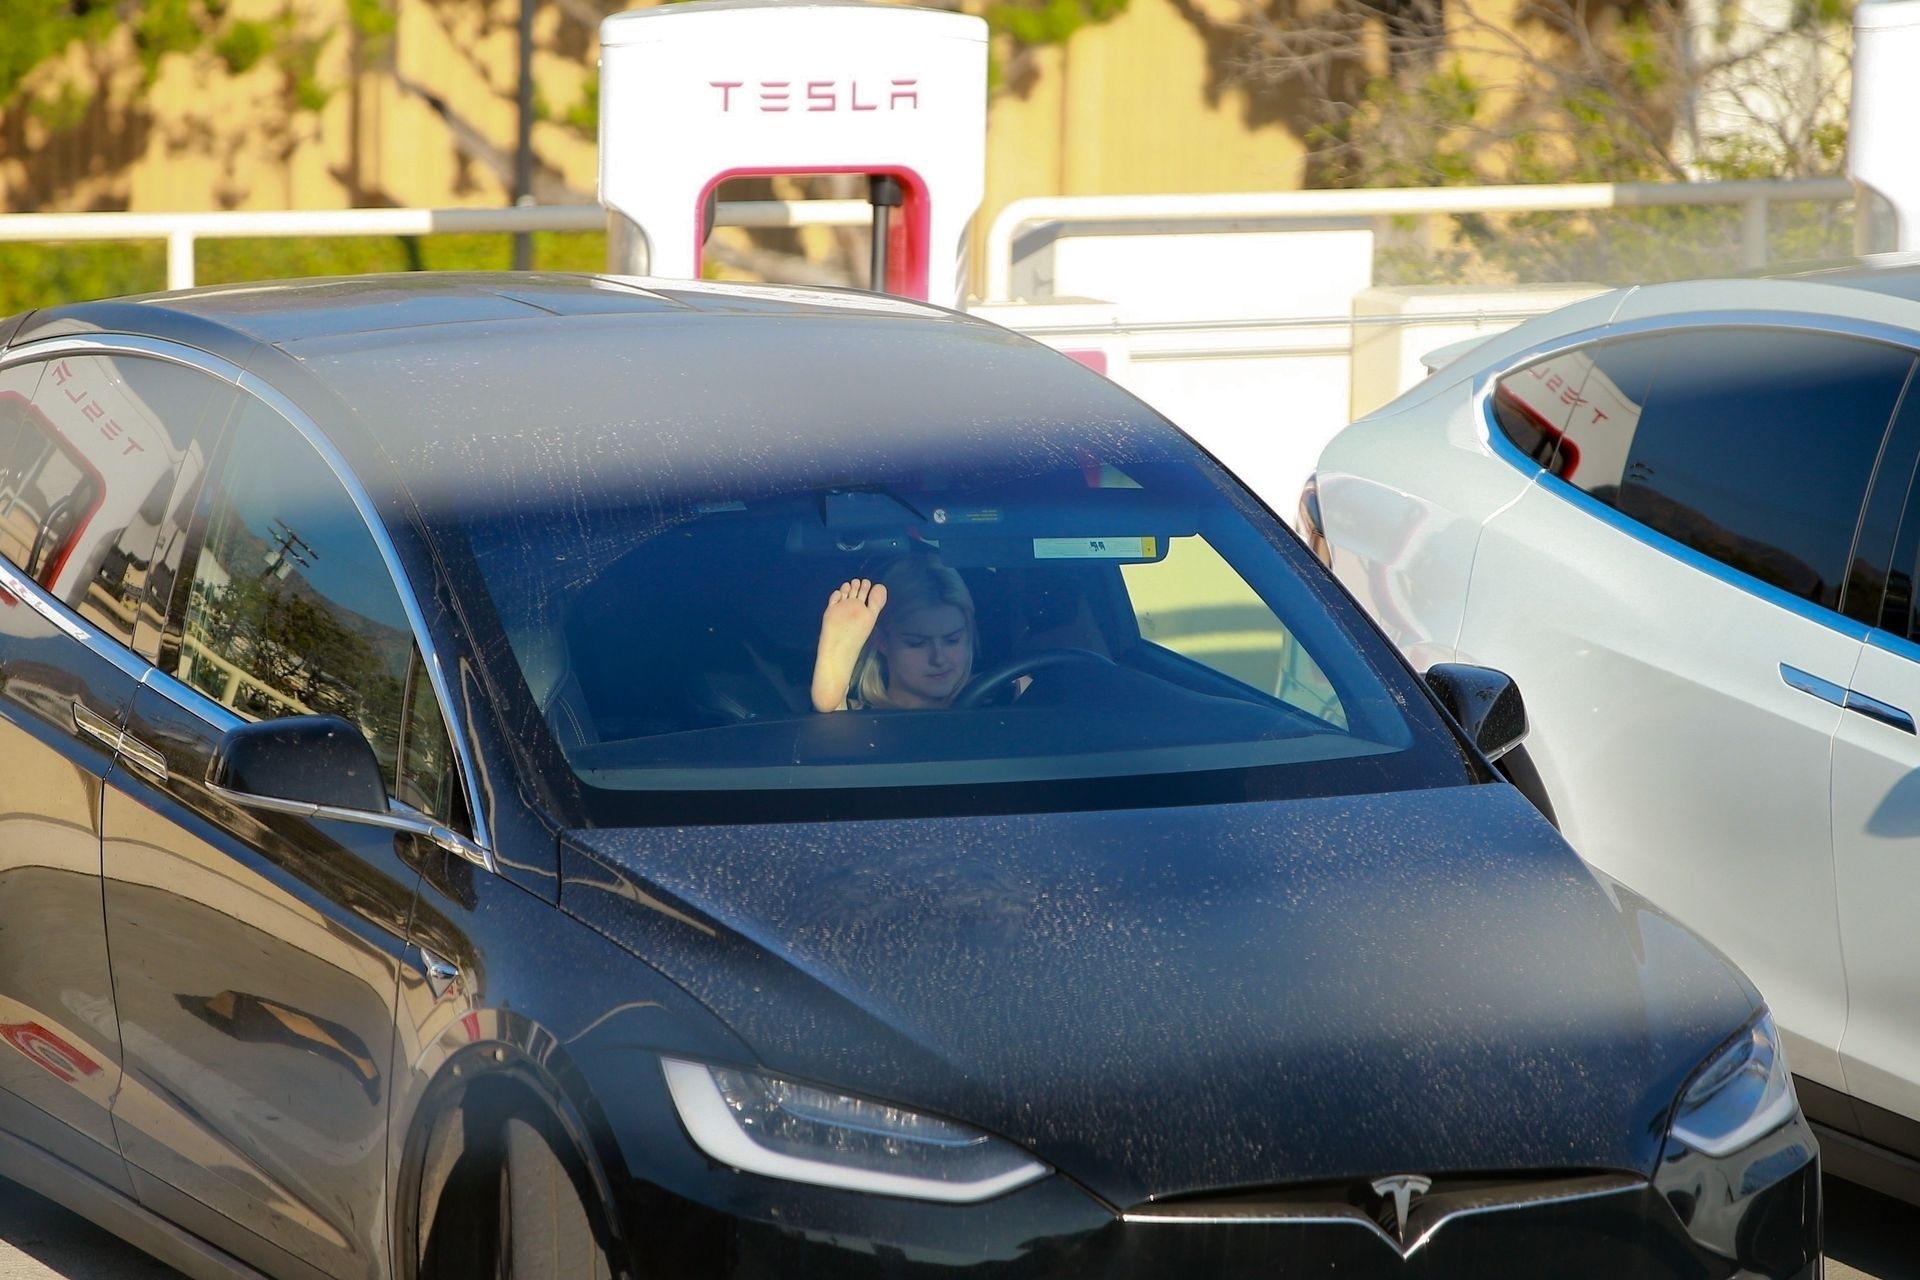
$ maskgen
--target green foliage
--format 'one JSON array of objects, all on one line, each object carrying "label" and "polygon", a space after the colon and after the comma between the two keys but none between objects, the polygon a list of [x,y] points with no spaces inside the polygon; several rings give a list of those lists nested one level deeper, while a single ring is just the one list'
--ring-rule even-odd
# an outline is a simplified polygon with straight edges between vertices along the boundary
[{"label": "green foliage", "polygon": [[562,118],[564,123],[584,135],[596,136],[598,132],[600,89],[600,76],[597,66],[588,76],[575,103],[567,109]]},{"label": "green foliage", "polygon": [[364,37],[375,40],[381,40],[391,35],[397,27],[397,16],[382,0],[347,0],[349,20]]},{"label": "green foliage", "polygon": [[132,22],[133,38],[142,69],[144,83],[149,85],[157,78],[161,60],[168,54],[191,51],[201,46],[207,36],[201,21],[204,11],[191,0],[147,0]]},{"label": "green foliage", "polygon": [[[1010,45],[1016,58],[1039,47],[1063,43],[1082,28],[1111,20],[1126,10],[1129,0],[988,0],[982,12],[991,33],[1000,38],[995,45]],[[1000,47],[991,49],[989,63],[989,89],[995,91],[1004,85],[1006,73]]]},{"label": "green foliage", "polygon": [[993,32],[1011,37],[1017,44],[1038,45],[1064,42],[1085,25],[1109,20],[1126,9],[1127,0],[997,0],[987,6],[984,16]]},{"label": "green foliage", "polygon": [[111,4],[101,0],[0,0],[0,88],[0,107],[12,101],[24,79],[38,65],[65,52],[76,41],[98,41],[113,31],[117,16]]},{"label": "green foliage", "polygon": [[50,306],[65,301],[153,291],[165,287],[165,248],[160,242],[64,244],[0,243],[0,313],[9,315],[30,308]]},{"label": "green foliage", "polygon": [[1644,11],[1630,16],[1623,27],[1619,43],[1619,55],[1622,65],[1621,74],[1626,84],[1638,95],[1649,95],[1663,87],[1670,79],[1669,48],[1664,37],[1655,31]]},{"label": "green foliage", "polygon": [[1482,90],[1461,69],[1448,67],[1402,81],[1384,77],[1371,81],[1356,109],[1310,131],[1307,140],[1319,157],[1319,177],[1329,186],[1461,186],[1477,181],[1471,157],[1461,148],[1480,108]]},{"label": "green foliage", "polygon": [[[208,239],[197,243],[196,278],[203,284],[409,270],[497,270],[511,267],[511,235],[448,235],[421,238],[375,237],[284,239]],[[0,316],[77,300],[157,291],[166,287],[165,249],[159,242],[66,244],[0,244]],[[534,263],[541,270],[593,272],[606,269],[606,249],[604,233],[534,233]]]},{"label": "green foliage", "polygon": [[287,82],[295,105],[302,110],[317,112],[325,106],[334,90],[320,81],[317,69],[320,55],[331,33],[310,37],[300,35],[293,30],[290,21],[283,21],[274,48],[275,60]]},{"label": "green foliage", "polygon": [[[0,111],[16,105],[30,73],[63,54],[76,43],[102,45],[124,26],[131,37],[145,86],[153,84],[167,59],[176,55],[212,54],[230,74],[241,75],[271,57],[286,76],[296,107],[315,112],[325,105],[333,90],[319,81],[315,68],[329,33],[303,35],[289,15],[270,21],[239,19],[230,14],[227,0],[127,0],[122,11],[105,0],[0,0]],[[68,83],[41,87],[29,102],[35,117],[57,131],[78,121],[92,103],[85,87]],[[375,41],[388,37],[396,21],[385,0],[347,0],[349,19],[364,34]]]},{"label": "green foliage", "polygon": [[83,120],[93,101],[93,94],[77,85],[68,83],[61,85],[55,94],[38,96],[31,101],[29,109],[34,118],[51,133],[58,134],[73,128]]},{"label": "green foliage", "polygon": [[[1668,182],[1690,175],[1706,179],[1767,179],[1837,170],[1844,158],[1845,124],[1833,117],[1812,131],[1810,143],[1792,151],[1777,133],[1758,130],[1704,143],[1683,169],[1675,154],[1673,104],[1698,88],[1698,77],[1682,79],[1676,28],[1657,26],[1644,10],[1624,16],[1601,45],[1581,48],[1578,64],[1542,61],[1532,91],[1498,118],[1488,118],[1490,96],[1447,58],[1374,81],[1358,104],[1311,137],[1321,181],[1334,186],[1468,186],[1490,181],[1526,184]],[[1377,279],[1385,284],[1650,281],[1740,270],[1745,242],[1744,210],[1736,206],[1691,206],[1576,212],[1469,215],[1399,222],[1387,230],[1376,258]],[[1823,203],[1774,205],[1768,223],[1769,259],[1777,262],[1836,256],[1849,251],[1851,210]]]},{"label": "green foliage", "polygon": [[[1406,228],[1376,256],[1376,280],[1382,284],[1462,284],[1595,282],[1609,284],[1645,283],[1741,271],[1745,225],[1739,206],[1694,206],[1610,210],[1589,213],[1545,212],[1505,215],[1458,215],[1438,221],[1449,228],[1436,244]],[[1851,250],[1852,220],[1851,207],[1827,202],[1779,203],[1772,206],[1768,224],[1768,261],[1808,261],[1843,256]]]},{"label": "green foliage", "polygon": [[221,59],[230,74],[239,75],[245,73],[267,56],[275,42],[274,32],[268,24],[255,21],[235,21],[215,42],[214,51]]},{"label": "green foliage", "polygon": [[1812,27],[1828,27],[1850,23],[1853,7],[1853,0],[1795,0],[1790,15],[1791,26],[1796,30]]}]

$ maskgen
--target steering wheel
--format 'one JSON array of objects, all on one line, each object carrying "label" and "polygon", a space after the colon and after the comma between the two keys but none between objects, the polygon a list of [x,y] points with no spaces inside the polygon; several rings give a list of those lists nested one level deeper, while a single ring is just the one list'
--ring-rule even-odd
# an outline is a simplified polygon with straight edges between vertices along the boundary
[{"label": "steering wheel", "polygon": [[951,705],[953,709],[975,709],[988,704],[996,694],[1017,679],[1051,669],[1072,666],[1090,669],[1113,669],[1116,665],[1110,658],[1090,650],[1075,648],[1046,648],[1035,650],[1006,659],[975,675],[954,699]]}]

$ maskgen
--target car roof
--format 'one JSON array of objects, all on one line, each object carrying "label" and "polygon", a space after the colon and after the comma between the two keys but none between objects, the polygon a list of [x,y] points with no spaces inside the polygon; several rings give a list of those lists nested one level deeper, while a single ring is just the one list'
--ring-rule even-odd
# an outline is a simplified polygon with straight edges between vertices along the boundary
[{"label": "car roof", "polygon": [[1920,251],[1859,257],[1777,270],[1771,274],[1782,278],[1797,279],[1870,291],[1920,302]]},{"label": "car roof", "polygon": [[16,317],[12,343],[79,332],[114,331],[175,338],[230,353],[236,345],[263,344],[282,347],[312,339],[365,334],[371,346],[392,330],[543,317],[709,313],[796,315],[826,311],[888,312],[905,316],[952,317],[956,314],[916,301],[854,291],[812,287],[734,285],[588,274],[481,272],[457,273],[411,272],[239,283],[72,304]]},{"label": "car roof", "polygon": [[70,306],[25,318],[13,342],[80,334],[136,334],[191,345],[223,357],[292,397],[354,460],[370,490],[395,481],[416,500],[452,505],[486,487],[503,501],[554,486],[628,486],[645,476],[718,483],[721,477],[828,475],[920,441],[933,452],[992,458],[1046,448],[1052,423],[1100,424],[1130,430],[1170,430],[1159,415],[1111,382],[1024,336],[926,303],[859,291],[529,273],[407,274],[227,286]]}]

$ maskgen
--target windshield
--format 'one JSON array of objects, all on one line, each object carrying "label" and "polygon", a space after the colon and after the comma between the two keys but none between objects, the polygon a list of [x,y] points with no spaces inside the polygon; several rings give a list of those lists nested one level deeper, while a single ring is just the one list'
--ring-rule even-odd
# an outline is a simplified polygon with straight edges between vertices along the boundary
[{"label": "windshield", "polygon": [[[795,819],[1190,803],[1459,784],[1469,779],[1456,743],[1380,644],[1273,520],[1175,432],[1036,426],[1026,446],[1000,438],[991,454],[904,440],[807,466],[768,463],[709,475],[636,476],[624,490],[578,460],[548,457],[541,466],[559,475],[595,474],[595,483],[553,496],[519,478],[511,498],[461,517],[464,543],[525,695],[599,824]],[[827,616],[836,603],[854,626],[837,634]]]}]

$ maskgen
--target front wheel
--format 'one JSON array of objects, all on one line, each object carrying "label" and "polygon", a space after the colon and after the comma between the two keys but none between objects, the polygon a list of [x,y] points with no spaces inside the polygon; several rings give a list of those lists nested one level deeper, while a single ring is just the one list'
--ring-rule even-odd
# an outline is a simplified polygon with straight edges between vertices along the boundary
[{"label": "front wheel", "polygon": [[418,1272],[419,1280],[613,1280],[613,1267],[585,1197],[584,1178],[575,1177],[576,1161],[561,1156],[566,1147],[552,1124],[515,1111],[502,1118],[466,1114],[453,1129],[446,1154],[451,1157],[442,1191],[431,1213]]},{"label": "front wheel", "polygon": [[510,1280],[611,1280],[611,1268],[578,1189],[547,1137],[530,1122],[515,1116],[507,1120],[503,1133],[502,1193],[505,1275]]}]

